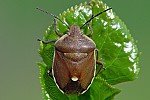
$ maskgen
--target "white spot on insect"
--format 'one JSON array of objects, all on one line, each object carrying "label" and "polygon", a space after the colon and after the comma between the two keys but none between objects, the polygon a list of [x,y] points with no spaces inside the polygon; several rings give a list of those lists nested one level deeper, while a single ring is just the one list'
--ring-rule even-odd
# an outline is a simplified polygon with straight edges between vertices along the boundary
[{"label": "white spot on insect", "polygon": [[75,76],[74,75],[71,79],[73,80],[71,81],[78,81],[78,78]]}]

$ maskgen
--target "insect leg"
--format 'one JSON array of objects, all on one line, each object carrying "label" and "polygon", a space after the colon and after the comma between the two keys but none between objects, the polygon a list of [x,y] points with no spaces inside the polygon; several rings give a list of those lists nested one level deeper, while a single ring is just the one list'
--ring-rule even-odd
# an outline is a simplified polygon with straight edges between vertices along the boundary
[{"label": "insect leg", "polygon": [[52,68],[51,68],[47,71],[48,75],[48,76],[52,77],[53,76],[52,73]]},{"label": "insect leg", "polygon": [[56,42],[58,40],[53,40],[45,41],[38,39],[36,40],[39,41],[40,41],[44,44],[50,44],[48,43]]},{"label": "insect leg", "polygon": [[[90,22],[88,22],[87,25],[89,28],[91,33],[86,36],[91,37],[93,34],[93,30],[90,24]],[[92,17],[94,16],[93,14]]]},{"label": "insect leg", "polygon": [[87,23],[87,24],[89,28],[91,33],[86,36],[91,37],[93,34],[93,30],[90,24],[91,23]]},{"label": "insect leg", "polygon": [[[100,67],[100,68],[96,74],[95,76],[97,76],[103,68],[104,67],[103,64],[104,63],[99,62],[101,61],[96,60],[96,65],[97,63]],[[106,68],[104,68],[104,69],[105,69]]]},{"label": "insect leg", "polygon": [[56,18],[54,18],[54,29],[57,35],[61,37],[62,36],[64,35],[62,34],[57,31],[57,29],[56,25],[57,27]]},{"label": "insect leg", "polygon": [[97,76],[103,68],[105,70],[103,63],[98,60],[98,49],[95,50],[96,54],[96,65],[97,63],[100,67],[100,68],[96,74],[95,76]]}]

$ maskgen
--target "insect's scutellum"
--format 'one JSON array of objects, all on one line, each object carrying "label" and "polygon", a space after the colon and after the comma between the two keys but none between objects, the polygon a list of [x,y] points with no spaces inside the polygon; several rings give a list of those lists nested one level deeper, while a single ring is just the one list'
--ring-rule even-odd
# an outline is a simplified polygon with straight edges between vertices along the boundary
[{"label": "insect's scutellum", "polygon": [[[62,23],[69,28],[68,34],[62,35],[62,34],[58,32],[56,27],[57,25],[55,19],[54,22],[54,28],[57,35],[61,37],[58,40],[42,41],[42,43],[47,44],[53,42],[55,42],[54,56],[53,59],[52,72],[54,79],[55,82],[57,86],[61,91],[62,92],[68,94],[82,94],[86,92],[86,91],[90,86],[94,79],[96,71],[96,64],[100,65],[102,67],[99,69],[102,69],[103,65],[99,60],[98,62],[98,57],[95,56],[96,46],[96,45],[92,39],[88,37],[91,37],[93,32],[92,29],[92,28],[89,24],[89,26],[91,33],[92,34],[86,35],[81,32],[81,28],[82,28],[87,24],[93,19],[103,13],[107,11],[113,9],[111,8],[107,9],[102,12],[99,13],[94,16],[93,16],[84,24],[81,27],[77,25],[68,26],[68,24],[62,21],[56,16],[50,13],[39,8],[37,8],[37,9],[50,15],[62,22]],[[38,41],[41,41],[39,38]]]}]

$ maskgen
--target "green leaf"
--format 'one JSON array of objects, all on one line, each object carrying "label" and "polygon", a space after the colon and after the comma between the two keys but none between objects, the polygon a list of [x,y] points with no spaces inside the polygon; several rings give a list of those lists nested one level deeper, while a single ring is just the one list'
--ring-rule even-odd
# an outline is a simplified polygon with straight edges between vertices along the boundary
[{"label": "green leaf", "polygon": [[[93,20],[92,26],[95,34],[92,37],[92,38],[95,42],[99,51],[99,59],[103,62],[106,69],[106,70],[101,73],[101,77],[103,77],[107,82],[111,84],[115,84],[126,81],[130,81],[136,79],[139,71],[139,68],[137,68],[139,58],[139,54],[135,43],[129,31],[124,23],[120,20],[118,16],[114,15],[116,14],[111,11],[106,12],[106,13],[99,16]],[[94,13],[98,13],[99,11],[95,9],[99,9],[101,11],[102,11],[108,8],[107,6],[102,3],[97,3],[93,0],[93,6],[94,4],[93,11]],[[96,0],[97,2],[99,1],[97,0]]]},{"label": "green leaf", "polygon": [[[44,97],[45,100],[112,100],[114,96],[120,92],[120,90],[113,87],[110,85],[121,83],[119,82],[131,81],[137,78],[137,77],[139,70],[138,66],[139,54],[135,42],[126,26],[112,10],[110,10],[93,19],[90,23],[92,27],[94,33],[91,38],[93,39],[96,44],[97,48],[99,51],[99,60],[103,63],[106,70],[102,70],[99,74],[94,80],[87,92],[79,96],[75,95],[67,95],[62,93],[57,87],[53,79],[53,77],[48,76],[48,70],[51,69],[53,63],[54,47],[54,43],[49,44],[45,44],[41,43],[39,53],[43,60],[44,64],[38,63],[40,70],[40,79],[42,87],[42,90]],[[102,2],[98,0],[91,0],[90,3],[81,4],[78,6],[73,7],[65,11],[61,14],[58,16],[61,20],[65,22],[70,26],[74,24],[81,26],[89,19],[91,18],[92,14],[96,15],[96,14],[109,8],[107,5]],[[59,39],[59,38],[54,31],[54,27],[52,24],[46,31],[43,40],[48,41],[46,40],[50,40]],[[59,21],[57,21],[57,30],[63,34],[65,34],[68,30],[66,26]],[[85,26],[82,30],[84,34],[89,34],[89,30],[87,26]],[[99,69],[99,66],[97,66],[97,69]]]}]

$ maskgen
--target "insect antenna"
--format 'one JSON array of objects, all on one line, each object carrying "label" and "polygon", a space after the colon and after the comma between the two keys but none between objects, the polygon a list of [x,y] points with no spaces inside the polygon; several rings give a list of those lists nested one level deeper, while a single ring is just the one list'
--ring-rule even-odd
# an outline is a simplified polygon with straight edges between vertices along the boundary
[{"label": "insect antenna", "polygon": [[57,19],[61,22],[68,27],[69,30],[69,26],[59,18],[55,15],[46,11],[45,11],[42,9],[37,7],[36,9],[49,15],[52,16]]},{"label": "insect antenna", "polygon": [[93,16],[80,27],[81,28],[82,28],[93,19],[103,13],[107,11],[112,9],[113,8],[109,8]]}]

